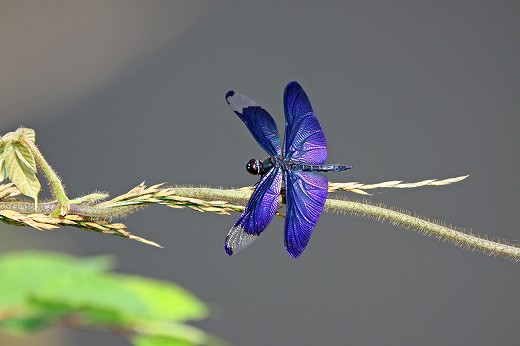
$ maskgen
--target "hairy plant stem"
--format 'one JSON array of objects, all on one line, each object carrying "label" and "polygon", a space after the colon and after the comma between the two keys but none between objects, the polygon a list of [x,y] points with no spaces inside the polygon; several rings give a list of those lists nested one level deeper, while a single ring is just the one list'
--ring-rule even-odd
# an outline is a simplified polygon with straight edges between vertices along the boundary
[{"label": "hairy plant stem", "polygon": [[251,196],[253,189],[225,189],[219,188],[197,187],[193,187],[177,186],[174,187],[176,195],[184,197],[196,198],[204,200],[223,200],[245,204]]},{"label": "hairy plant stem", "polygon": [[[518,244],[499,239],[492,239],[488,237],[472,234],[468,231],[460,229],[425,219],[404,211],[399,211],[380,205],[373,205],[367,202],[334,199],[328,198],[323,211],[344,214],[348,213],[357,216],[372,218],[405,228],[411,229],[423,234],[436,237],[441,240],[450,242],[456,245],[485,253],[494,256],[500,256],[515,261],[520,261],[520,248]],[[218,189],[214,188],[178,186],[171,188],[174,196],[197,199],[202,202],[215,201],[225,201],[231,203],[246,204],[251,195],[252,189]],[[151,204],[168,204],[165,200],[160,200],[160,196],[153,195],[151,202],[144,202],[136,201],[131,205],[121,206],[116,203],[114,207],[110,207],[110,201],[99,204],[91,204],[71,205],[68,213],[96,218],[108,215],[112,218],[120,217],[136,210],[136,207]],[[11,209],[26,214],[35,212],[34,205],[28,202],[0,202],[0,209]],[[49,211],[56,207],[56,202],[41,203],[42,209]]]},{"label": "hairy plant stem", "polygon": [[29,149],[35,160],[42,171],[48,182],[52,195],[57,199],[58,203],[55,210],[53,211],[53,215],[66,215],[68,208],[69,200],[66,194],[60,178],[52,168],[43,156],[35,144],[31,141],[21,137],[20,142],[28,149]]},{"label": "hairy plant stem", "polygon": [[[401,227],[411,229],[429,236],[434,236],[441,240],[451,242],[456,245],[485,253],[494,256],[500,256],[515,261],[520,261],[520,248],[519,244],[509,243],[507,241],[498,239],[489,239],[489,237],[472,234],[467,231],[460,229],[456,229],[415,216],[410,213],[402,211],[402,212],[364,202],[333,199],[328,198],[324,208],[325,212],[348,213],[357,216],[377,219]],[[207,188],[177,188],[176,191],[178,195],[186,197],[194,197],[204,199],[222,198],[236,201],[237,202],[247,202],[251,194],[247,192],[243,192],[239,190],[223,190]]]},{"label": "hairy plant stem", "polygon": [[392,210],[387,207],[380,206],[364,203],[344,200],[328,199],[325,206],[325,210],[341,213],[349,213],[353,215],[384,221],[397,226],[413,230],[426,235],[435,237],[443,241],[447,241],[459,246],[473,250],[477,250],[492,256],[498,256],[515,261],[520,261],[520,244],[511,242],[501,239],[491,239],[490,237],[473,234],[466,230],[458,229],[413,215],[409,212]]}]

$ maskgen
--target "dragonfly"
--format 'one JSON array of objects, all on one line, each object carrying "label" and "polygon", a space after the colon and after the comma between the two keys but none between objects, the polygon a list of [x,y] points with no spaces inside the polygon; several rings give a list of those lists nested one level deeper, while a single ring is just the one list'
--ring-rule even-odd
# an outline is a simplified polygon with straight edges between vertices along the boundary
[{"label": "dragonfly", "polygon": [[257,184],[243,212],[234,224],[225,238],[224,247],[226,253],[231,256],[243,250],[253,243],[271,222],[278,207],[279,195],[285,191],[286,215],[284,229],[284,242],[286,251],[292,258],[298,258],[304,251],[310,239],[313,229],[322,213],[328,190],[328,181],[326,177],[314,172],[337,172],[349,170],[353,166],[338,164],[325,164],[327,153],[326,139],[307,95],[299,83],[294,81],[287,84],[284,93],[285,133],[282,147],[275,121],[269,113],[254,101],[245,96],[234,91],[228,91],[225,97],[229,106],[244,123],[256,141],[270,156],[264,160],[252,159],[247,162],[246,169],[251,175],[259,175],[261,179]]}]

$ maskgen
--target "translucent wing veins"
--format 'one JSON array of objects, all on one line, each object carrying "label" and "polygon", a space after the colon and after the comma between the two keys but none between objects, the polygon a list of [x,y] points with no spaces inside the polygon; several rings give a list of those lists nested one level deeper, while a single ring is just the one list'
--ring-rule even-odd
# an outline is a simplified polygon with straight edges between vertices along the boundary
[{"label": "translucent wing veins", "polygon": [[281,154],[280,144],[280,140],[277,128],[273,118],[266,110],[261,107],[254,101],[245,96],[230,90],[226,95],[226,100],[228,104],[238,117],[243,121],[250,132],[261,147],[271,156],[277,156]]},{"label": "translucent wing veins", "polygon": [[244,211],[234,224],[226,237],[224,246],[226,254],[232,255],[241,251],[250,245],[270,223],[275,213],[278,203],[278,198],[281,187],[282,175],[279,167],[274,167],[261,179],[246,206]]}]

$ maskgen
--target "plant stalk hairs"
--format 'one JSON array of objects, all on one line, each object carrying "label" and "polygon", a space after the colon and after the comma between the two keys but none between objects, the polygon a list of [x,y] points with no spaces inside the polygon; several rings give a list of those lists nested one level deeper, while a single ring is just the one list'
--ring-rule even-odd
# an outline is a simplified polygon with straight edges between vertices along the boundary
[{"label": "plant stalk hairs", "polygon": [[[71,226],[85,230],[119,236],[139,241],[149,245],[160,247],[157,243],[132,234],[125,230],[126,225],[112,221],[151,205],[163,205],[173,208],[187,208],[200,212],[209,212],[221,215],[227,215],[233,212],[242,212],[253,191],[252,187],[235,189],[183,186],[166,187],[160,184],[147,187],[143,182],[126,193],[108,200],[108,194],[99,192],[72,199],[68,198],[59,177],[44,158],[36,146],[34,129],[20,128],[0,138],[0,182],[8,179],[11,181],[0,185],[0,221],[17,226],[27,226],[40,230],[50,230],[65,226]],[[358,201],[342,198],[327,198],[323,211],[359,216],[383,221],[452,243],[458,246],[515,261],[520,261],[520,248],[519,244],[476,234],[436,221],[428,220],[408,212],[370,203],[366,200]],[[369,190],[385,188],[414,188],[424,186],[442,186],[461,181],[468,176],[463,176],[444,180],[431,179],[413,183],[403,183],[399,181],[389,181],[376,184],[348,183],[328,183],[328,193],[348,192],[367,196]],[[48,182],[55,201],[38,202],[38,194],[42,187],[36,176],[38,166]],[[278,207],[276,215],[285,217]],[[20,197],[21,194],[30,197],[32,201]],[[278,201],[279,207],[283,196]]]}]

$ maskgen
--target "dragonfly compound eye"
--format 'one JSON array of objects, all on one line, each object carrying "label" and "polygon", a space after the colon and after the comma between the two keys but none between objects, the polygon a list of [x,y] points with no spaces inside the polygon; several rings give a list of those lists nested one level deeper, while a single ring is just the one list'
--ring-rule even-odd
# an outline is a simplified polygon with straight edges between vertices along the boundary
[{"label": "dragonfly compound eye", "polygon": [[259,160],[253,159],[249,160],[246,165],[246,169],[250,174],[254,175],[256,175],[260,174],[260,164]]}]

